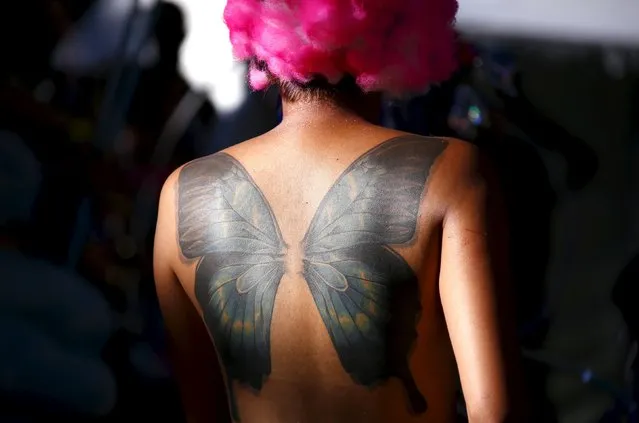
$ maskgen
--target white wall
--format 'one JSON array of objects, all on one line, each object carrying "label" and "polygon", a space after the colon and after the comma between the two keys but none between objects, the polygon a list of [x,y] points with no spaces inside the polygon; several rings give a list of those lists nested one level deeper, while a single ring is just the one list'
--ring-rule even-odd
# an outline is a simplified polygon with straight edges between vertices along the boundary
[{"label": "white wall", "polygon": [[458,19],[458,27],[463,30],[501,35],[529,37],[560,40],[583,41],[599,44],[607,43],[639,46],[639,1],[633,0],[458,0],[460,4]]}]

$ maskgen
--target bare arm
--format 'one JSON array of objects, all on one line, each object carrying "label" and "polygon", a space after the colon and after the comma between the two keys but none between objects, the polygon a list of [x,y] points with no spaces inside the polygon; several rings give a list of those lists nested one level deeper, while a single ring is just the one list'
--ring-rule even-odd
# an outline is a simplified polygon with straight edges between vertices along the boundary
[{"label": "bare arm", "polygon": [[510,307],[506,254],[507,244],[505,235],[507,224],[492,180],[487,180],[483,165],[476,151],[466,148],[459,158],[459,163],[463,169],[455,179],[455,187],[444,221],[441,271],[440,276],[440,295],[459,371],[470,423],[522,422],[518,391],[517,351],[514,339],[514,322]]},{"label": "bare arm", "polygon": [[179,260],[179,253],[176,241],[174,191],[172,185],[174,177],[170,177],[162,192],[156,235],[154,257],[154,270],[157,294],[163,315],[174,373],[179,387],[187,423],[230,422],[224,385],[217,359],[217,355],[202,319],[173,271],[172,264]]}]

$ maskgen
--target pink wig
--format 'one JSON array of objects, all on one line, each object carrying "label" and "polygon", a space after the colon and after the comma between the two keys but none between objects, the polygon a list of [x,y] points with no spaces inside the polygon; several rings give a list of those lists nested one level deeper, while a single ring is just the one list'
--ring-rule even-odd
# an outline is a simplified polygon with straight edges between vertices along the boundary
[{"label": "pink wig", "polygon": [[456,67],[453,24],[457,10],[457,0],[228,0],[224,13],[236,59],[250,61],[249,82],[255,90],[266,88],[274,79],[302,83],[308,82],[318,75],[324,77],[331,83],[336,83],[346,75],[352,76],[364,91],[382,91],[399,94],[422,90],[432,83],[447,79]]}]

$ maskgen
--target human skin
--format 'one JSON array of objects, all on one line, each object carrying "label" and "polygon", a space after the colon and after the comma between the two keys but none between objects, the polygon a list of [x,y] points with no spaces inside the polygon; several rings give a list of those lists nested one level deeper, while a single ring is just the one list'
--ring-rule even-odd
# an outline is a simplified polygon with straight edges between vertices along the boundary
[{"label": "human skin", "polygon": [[245,422],[387,422],[454,422],[458,370],[471,422],[516,421],[515,371],[510,359],[514,352],[507,297],[504,220],[491,177],[476,149],[458,140],[417,137],[371,124],[375,99],[365,96],[357,101],[313,100],[284,103],[284,121],[271,132],[180,168],[166,181],[161,198],[155,246],[155,275],[188,422],[215,421],[226,415],[227,392],[233,420]]}]

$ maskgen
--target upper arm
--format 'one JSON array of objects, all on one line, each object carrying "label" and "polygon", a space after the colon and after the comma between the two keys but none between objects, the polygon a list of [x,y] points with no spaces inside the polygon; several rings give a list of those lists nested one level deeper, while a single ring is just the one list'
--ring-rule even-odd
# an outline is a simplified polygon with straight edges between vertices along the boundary
[{"label": "upper arm", "polygon": [[510,303],[507,275],[506,245],[506,223],[494,182],[476,151],[467,148],[458,158],[458,170],[452,179],[454,186],[448,191],[452,192],[444,219],[440,281],[440,292],[443,309],[459,371],[463,390],[471,422],[478,421],[500,422],[509,421],[515,411],[515,389],[512,385],[516,352],[514,340],[513,317],[509,311]]},{"label": "upper arm", "polygon": [[155,235],[153,265],[154,273],[158,295],[166,295],[173,285],[179,284],[173,270],[173,265],[177,255],[179,253],[176,236],[175,211],[175,203],[173,199],[175,195],[175,182],[177,178],[173,173],[168,179],[162,188],[159,205],[158,216]]},{"label": "upper arm", "polygon": [[176,380],[179,386],[187,423],[212,422],[222,422],[229,421],[224,386],[214,347],[201,317],[175,273],[174,264],[180,261],[180,253],[177,239],[175,209],[176,172],[167,180],[161,194],[154,248],[154,271],[157,294],[164,320],[169,350]]}]

